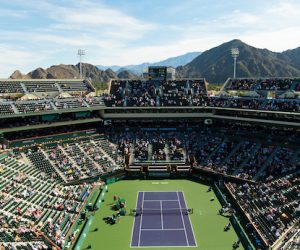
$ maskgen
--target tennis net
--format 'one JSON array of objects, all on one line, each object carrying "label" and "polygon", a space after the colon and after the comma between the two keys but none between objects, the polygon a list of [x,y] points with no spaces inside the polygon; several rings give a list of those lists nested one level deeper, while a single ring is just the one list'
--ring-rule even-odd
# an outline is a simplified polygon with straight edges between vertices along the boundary
[{"label": "tennis net", "polygon": [[183,214],[185,215],[194,213],[192,208],[181,208],[159,209],[150,209],[139,208],[135,209],[130,209],[130,213],[134,215],[149,214]]}]

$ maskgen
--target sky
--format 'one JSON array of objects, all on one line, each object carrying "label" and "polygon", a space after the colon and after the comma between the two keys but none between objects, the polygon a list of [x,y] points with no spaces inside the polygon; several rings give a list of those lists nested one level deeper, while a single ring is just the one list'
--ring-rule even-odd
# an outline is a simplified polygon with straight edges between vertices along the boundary
[{"label": "sky", "polygon": [[46,68],[55,64],[76,64],[79,60],[76,50],[83,49],[87,52],[82,61],[98,65],[118,65],[139,64],[143,62],[154,62],[193,51],[204,51],[228,41],[235,39],[239,39],[253,46],[279,52],[300,46],[300,0],[233,0],[229,1],[219,0],[78,0],[0,0],[0,78],[8,78],[14,70],[19,69],[22,73],[26,73],[38,67]]}]

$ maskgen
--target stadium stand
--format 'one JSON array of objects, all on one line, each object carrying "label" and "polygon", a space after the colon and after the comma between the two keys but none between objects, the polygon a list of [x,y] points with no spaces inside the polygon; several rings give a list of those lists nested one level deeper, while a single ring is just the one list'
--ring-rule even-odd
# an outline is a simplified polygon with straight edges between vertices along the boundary
[{"label": "stadium stand", "polygon": [[0,104],[0,114],[14,114],[14,111],[11,105],[12,104]]},{"label": "stadium stand", "polygon": [[16,108],[17,108],[19,113],[23,113],[38,112],[53,110],[53,108],[50,102],[41,101],[31,102],[25,101],[27,102],[21,102],[17,101],[15,104]]},{"label": "stadium stand", "polygon": [[57,79],[53,80],[49,79],[30,79],[18,80],[11,79],[7,80],[0,80],[0,93],[32,93],[36,92],[40,93],[53,92],[90,92],[94,91],[94,87],[86,80],[61,80]]},{"label": "stadium stand", "polygon": [[[97,94],[88,81],[76,80],[14,80],[0,81],[1,102],[0,107],[0,239],[1,245],[9,249],[48,249],[53,246],[63,249],[72,230],[95,187],[93,182],[120,175],[132,177],[147,178],[159,173],[178,178],[199,176],[210,181],[215,181],[234,204],[242,224],[257,248],[267,249],[275,245],[292,250],[300,233],[294,228],[300,223],[299,186],[300,148],[299,123],[300,101],[296,95],[291,99],[280,96],[287,91],[300,91],[300,80],[296,78],[270,78],[266,79],[228,79],[219,96],[209,96],[205,79],[183,79],[168,81],[132,80],[113,80],[110,84],[108,94]],[[259,93],[253,97],[231,94],[239,91]],[[28,93],[34,93],[36,100],[23,100]],[[276,92],[272,99],[268,96],[269,91]]]},{"label": "stadium stand", "polygon": [[243,78],[241,79],[229,79],[225,87],[226,90],[232,90],[253,91],[258,90],[285,91],[291,89],[291,90],[295,90],[299,87],[300,79],[294,78],[269,78],[257,79]]},{"label": "stadium stand", "polygon": [[206,96],[206,85],[204,79],[194,79],[190,80],[180,80],[158,81],[145,80],[119,81],[112,81],[109,94],[104,96],[106,106],[134,106],[143,107],[166,106],[188,106],[193,105],[200,106],[199,102]]},{"label": "stadium stand", "polygon": [[[1,217],[1,223],[12,226],[9,231],[1,232],[2,244],[6,247],[24,245],[29,247],[37,245],[48,249],[49,244],[45,237],[54,242],[57,246],[61,247],[65,236],[68,230],[74,221],[73,220],[92,189],[91,185],[85,184],[81,186],[64,186],[55,178],[51,178],[38,168],[23,163],[21,158],[17,160],[12,155],[1,159],[0,164],[2,170],[0,175],[1,181],[1,202],[0,206],[1,212],[6,218]],[[41,156],[35,155],[36,159]]]},{"label": "stadium stand", "polygon": [[24,90],[21,85],[20,82],[10,82],[5,80],[0,83],[0,93],[24,93]]},{"label": "stadium stand", "polygon": [[269,244],[272,245],[287,229],[291,225],[299,221],[299,216],[296,215],[296,210],[299,206],[297,197],[300,191],[299,186],[299,176],[291,174],[274,181],[268,182],[261,184],[250,184],[246,183],[242,185],[237,185],[233,183],[228,183],[227,187],[233,195],[240,205],[244,212],[250,216],[251,220],[259,229]]}]

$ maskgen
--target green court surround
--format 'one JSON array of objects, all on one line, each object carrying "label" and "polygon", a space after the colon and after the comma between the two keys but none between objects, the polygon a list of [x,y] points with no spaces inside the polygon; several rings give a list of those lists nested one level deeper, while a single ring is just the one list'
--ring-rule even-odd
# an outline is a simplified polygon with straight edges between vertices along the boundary
[{"label": "green court surround", "polygon": [[[218,215],[218,211],[221,205],[213,191],[207,192],[209,186],[188,180],[167,180],[123,180],[112,184],[108,186],[108,191],[104,197],[104,201],[101,205],[99,210],[95,214],[94,218],[81,248],[86,249],[97,249],[114,250],[130,250],[130,246],[132,231],[134,217],[129,215],[121,218],[120,222],[115,225],[109,225],[104,222],[103,217],[111,216],[114,212],[110,208],[113,203],[113,195],[117,195],[126,199],[128,211],[136,205],[137,191],[183,191],[188,207],[194,209],[194,213],[190,216],[198,247],[193,247],[193,249],[206,250],[231,250],[234,242],[239,238],[232,227],[227,233],[223,231],[224,226],[229,222],[229,219]],[[189,248],[176,247],[175,249],[180,250]],[[155,249],[171,249],[173,248],[156,248]],[[238,249],[244,249],[241,245]],[[212,196],[216,199],[211,201]],[[144,249],[152,249],[154,248],[141,248]],[[96,227],[98,230],[94,231]]]}]

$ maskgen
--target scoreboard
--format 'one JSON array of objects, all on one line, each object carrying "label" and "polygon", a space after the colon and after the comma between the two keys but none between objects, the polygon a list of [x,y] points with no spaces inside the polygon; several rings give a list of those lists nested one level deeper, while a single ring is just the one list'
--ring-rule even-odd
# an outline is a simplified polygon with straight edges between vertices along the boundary
[{"label": "scoreboard", "polygon": [[165,81],[166,81],[167,77],[167,67],[163,66],[150,66],[148,69],[148,76],[150,80]]}]

